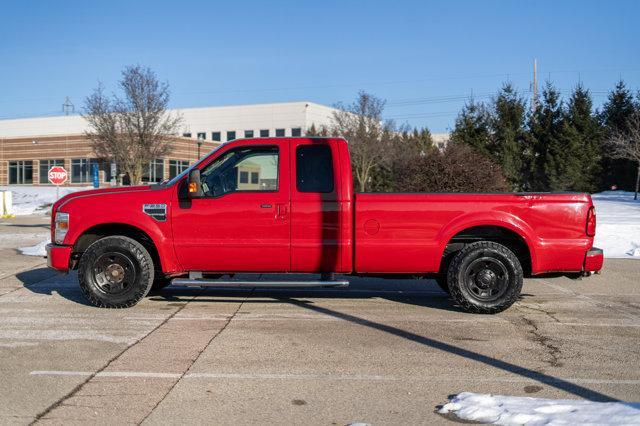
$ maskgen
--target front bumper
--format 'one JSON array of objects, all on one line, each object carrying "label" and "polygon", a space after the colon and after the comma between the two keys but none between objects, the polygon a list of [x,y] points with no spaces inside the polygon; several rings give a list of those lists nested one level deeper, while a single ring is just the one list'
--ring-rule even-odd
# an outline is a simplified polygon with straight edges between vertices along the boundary
[{"label": "front bumper", "polygon": [[592,272],[597,272],[601,270],[603,265],[603,250],[595,247],[593,247],[589,250],[588,250],[585,256],[583,271],[587,273]]},{"label": "front bumper", "polygon": [[70,261],[72,250],[72,246],[65,246],[53,244],[47,244],[46,248],[47,256],[47,263],[48,267],[64,272],[68,272],[70,268]]}]

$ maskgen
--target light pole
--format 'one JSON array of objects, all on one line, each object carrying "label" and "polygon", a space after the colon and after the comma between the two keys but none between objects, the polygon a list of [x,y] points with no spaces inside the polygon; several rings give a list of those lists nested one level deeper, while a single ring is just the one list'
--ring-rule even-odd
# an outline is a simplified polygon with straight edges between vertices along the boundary
[{"label": "light pole", "polygon": [[199,136],[197,140],[197,146],[198,148],[197,155],[199,161],[201,154],[201,147],[203,143],[204,139],[202,136]]}]

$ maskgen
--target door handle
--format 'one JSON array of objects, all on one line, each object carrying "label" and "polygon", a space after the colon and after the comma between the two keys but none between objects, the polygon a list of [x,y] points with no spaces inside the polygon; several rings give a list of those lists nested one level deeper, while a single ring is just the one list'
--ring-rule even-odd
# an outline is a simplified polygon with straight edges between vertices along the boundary
[{"label": "door handle", "polygon": [[261,204],[261,206],[260,207],[265,209],[269,209],[273,207],[272,206],[271,204]]},{"label": "door handle", "polygon": [[287,208],[286,204],[277,204],[277,208],[276,219],[285,220],[287,219]]}]

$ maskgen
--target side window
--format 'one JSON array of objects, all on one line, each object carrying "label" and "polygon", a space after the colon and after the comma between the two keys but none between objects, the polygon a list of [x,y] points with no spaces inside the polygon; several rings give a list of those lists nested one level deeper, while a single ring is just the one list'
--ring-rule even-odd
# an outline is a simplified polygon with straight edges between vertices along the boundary
[{"label": "side window", "polygon": [[334,186],[333,165],[332,161],[331,150],[328,145],[299,145],[296,150],[296,179],[297,191],[302,192],[329,193],[333,192]]},{"label": "side window", "polygon": [[241,147],[227,152],[205,167],[201,173],[201,182],[206,196],[217,197],[231,192],[248,191],[278,191],[278,173],[279,155],[278,148],[274,146],[253,146],[251,147]]}]

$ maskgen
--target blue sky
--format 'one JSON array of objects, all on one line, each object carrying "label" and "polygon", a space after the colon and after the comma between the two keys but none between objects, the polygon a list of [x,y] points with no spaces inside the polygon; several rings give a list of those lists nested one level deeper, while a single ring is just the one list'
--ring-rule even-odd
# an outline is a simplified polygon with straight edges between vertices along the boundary
[{"label": "blue sky", "polygon": [[3,1],[0,31],[0,118],[59,114],[66,95],[80,109],[84,98],[101,81],[112,91],[124,66],[137,63],[151,67],[172,89],[172,107],[183,107],[306,100],[330,105],[340,101],[350,102],[361,88],[387,100],[386,117],[417,126],[426,126],[440,133],[452,127],[457,112],[470,92],[480,99],[488,98],[505,81],[510,81],[528,96],[533,58],[537,58],[540,83],[549,78],[566,94],[580,81],[593,91],[596,104],[602,103],[618,79],[623,78],[634,91],[640,89],[640,2],[636,1],[332,1],[110,1]]}]

